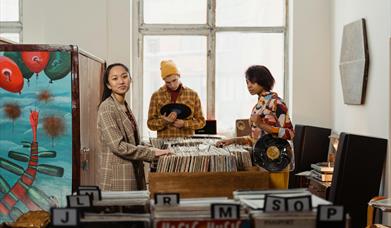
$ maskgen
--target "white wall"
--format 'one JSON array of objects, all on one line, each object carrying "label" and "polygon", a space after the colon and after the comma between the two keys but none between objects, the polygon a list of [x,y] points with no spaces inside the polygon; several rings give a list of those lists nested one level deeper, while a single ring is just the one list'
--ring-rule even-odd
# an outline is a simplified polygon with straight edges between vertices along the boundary
[{"label": "white wall", "polygon": [[[391,151],[391,124],[391,94],[389,90],[388,100],[389,108],[389,128],[388,147],[388,151],[386,163],[385,182],[385,192],[389,198],[391,196]],[[391,77],[391,37],[390,35],[389,44],[389,77]],[[391,224],[391,215],[388,215],[385,220],[386,220],[387,224]],[[389,88],[391,88],[391,79],[389,82]],[[391,26],[391,22],[390,20],[390,24]],[[391,32],[391,28],[390,26],[390,30]]]},{"label": "white wall", "polygon": [[117,0],[113,1],[105,0],[36,0],[32,1],[28,0],[23,0],[23,43],[27,43],[62,44],[67,45],[72,44],[77,45],[82,49],[96,56],[106,60],[109,64],[113,62],[122,62],[130,66],[130,39],[131,35],[130,22],[130,1],[126,0]]},{"label": "white wall", "polygon": [[[333,108],[332,118],[333,120],[333,127],[338,131],[342,131],[379,137],[388,138],[389,106],[388,102],[389,98],[389,79],[388,70],[389,68],[388,39],[390,35],[390,13],[389,0],[379,0],[375,1],[363,0],[334,0],[332,6],[332,42],[331,46],[332,54],[332,62],[331,66],[332,72],[332,88],[331,92]],[[365,103],[364,105],[344,105],[339,71],[338,69],[340,53],[342,33],[344,25],[362,18],[366,19],[370,64]]]},{"label": "white wall", "polygon": [[[332,0],[331,11],[332,24],[331,31],[332,36],[331,41],[331,65],[332,83],[331,87],[333,128],[340,132],[341,131],[358,134],[385,138],[390,141],[390,54],[389,39],[391,32],[391,4],[389,0],[378,0],[374,1],[366,0]],[[368,80],[365,103],[364,105],[344,105],[343,100],[342,89],[340,81],[340,76],[338,68],[339,62],[343,25],[360,19],[365,18],[367,31],[370,63]],[[389,197],[391,196],[390,179],[390,147],[388,153],[385,182],[385,194]],[[391,216],[387,212],[385,224],[391,224]]]},{"label": "white wall", "polygon": [[[290,9],[289,13],[290,21],[290,103],[293,122],[330,127],[338,132],[346,132],[390,139],[391,119],[390,73],[391,33],[391,4],[389,0],[379,0],[375,1],[365,0],[289,0]],[[370,63],[365,105],[345,105],[343,101],[342,89],[340,81],[339,62],[343,25],[360,19],[366,18]],[[391,165],[390,152],[386,162],[385,190],[384,194],[391,197],[391,185],[390,181]],[[385,224],[391,224],[391,216],[387,213]]]},{"label": "white wall", "polygon": [[131,36],[132,32],[131,23],[131,15],[132,0],[107,0],[107,13],[108,17],[107,21],[108,41],[107,47],[108,49],[107,63],[122,62],[131,68],[131,55],[132,51],[131,42]]},{"label": "white wall", "polygon": [[289,0],[289,17],[290,56],[289,60],[290,64],[289,75],[290,85],[289,98],[289,102],[292,115],[293,124],[302,124],[326,127],[331,127],[331,114],[330,87],[331,83],[330,70],[330,5],[329,0]]}]

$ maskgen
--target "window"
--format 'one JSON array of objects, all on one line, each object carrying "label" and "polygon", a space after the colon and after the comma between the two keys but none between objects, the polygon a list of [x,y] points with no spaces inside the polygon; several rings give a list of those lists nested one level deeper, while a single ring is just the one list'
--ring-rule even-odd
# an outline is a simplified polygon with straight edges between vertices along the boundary
[{"label": "window", "polygon": [[[203,110],[206,110],[206,72],[207,64],[205,56],[206,56],[206,37],[202,36],[148,36],[144,36],[143,81],[143,98],[146,98],[143,102],[143,129],[147,130],[147,122],[150,97],[163,83],[160,76],[160,61],[163,59],[173,59],[180,68],[181,74],[182,75],[181,80],[184,85],[188,85],[199,94],[201,101]],[[152,135],[151,131],[148,135]]]},{"label": "window", "polygon": [[19,0],[0,0],[0,37],[19,43],[21,40],[22,25],[21,22],[21,1]]},{"label": "window", "polygon": [[150,98],[153,92],[164,84],[160,76],[160,61],[164,59],[172,59],[177,65],[181,72],[181,80],[184,84],[195,90],[200,95],[203,111],[207,119],[217,119],[218,134],[232,136],[235,132],[235,119],[249,118],[250,112],[257,100],[257,96],[252,96],[248,93],[244,74],[245,70],[251,65],[257,64],[266,65],[271,71],[276,80],[273,90],[283,97],[287,94],[285,85],[287,70],[287,29],[286,24],[287,0],[186,0],[140,0],[133,2],[137,12],[134,18],[134,24],[133,59],[133,69],[134,81],[132,97],[135,114],[140,123],[144,137],[156,136],[156,133],[149,130],[146,125]]}]

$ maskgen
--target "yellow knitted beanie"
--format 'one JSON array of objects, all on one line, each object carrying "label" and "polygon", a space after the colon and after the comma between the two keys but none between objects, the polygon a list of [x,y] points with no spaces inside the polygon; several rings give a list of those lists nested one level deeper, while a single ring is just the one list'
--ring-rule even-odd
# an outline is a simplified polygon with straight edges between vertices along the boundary
[{"label": "yellow knitted beanie", "polygon": [[163,80],[167,77],[173,75],[173,74],[177,74],[180,75],[179,71],[175,64],[172,60],[162,60],[160,66],[161,72],[161,76]]}]

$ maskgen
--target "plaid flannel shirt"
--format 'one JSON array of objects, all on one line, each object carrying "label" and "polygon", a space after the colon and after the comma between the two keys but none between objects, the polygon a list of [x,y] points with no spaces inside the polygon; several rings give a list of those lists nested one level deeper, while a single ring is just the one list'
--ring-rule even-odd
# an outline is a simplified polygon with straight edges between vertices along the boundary
[{"label": "plaid flannel shirt", "polygon": [[195,130],[199,129],[204,127],[206,122],[202,112],[201,103],[197,93],[191,89],[182,85],[182,89],[181,89],[177,98],[176,103],[181,103],[187,105],[191,110],[191,115],[184,120],[184,126],[181,128],[176,128],[171,124],[166,125],[160,114],[160,109],[165,105],[171,103],[171,96],[166,86],[162,86],[157,91],[153,93],[150,102],[147,124],[150,130],[157,131],[157,135],[159,138],[180,137],[192,136]]}]

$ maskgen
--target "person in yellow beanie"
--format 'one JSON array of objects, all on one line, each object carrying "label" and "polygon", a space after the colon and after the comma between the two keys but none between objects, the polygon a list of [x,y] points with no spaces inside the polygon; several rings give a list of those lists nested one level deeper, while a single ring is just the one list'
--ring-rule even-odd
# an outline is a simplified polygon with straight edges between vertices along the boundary
[{"label": "person in yellow beanie", "polygon": [[[171,60],[162,60],[160,66],[161,72],[161,76],[165,84],[156,91],[153,94],[150,101],[147,124],[149,129],[153,131],[157,131],[158,138],[185,137],[193,135],[195,130],[203,128],[206,122],[202,112],[201,103],[198,94],[193,90],[183,85],[180,80],[180,73],[175,63]],[[181,119],[177,118],[177,113],[173,112],[169,113],[161,114],[160,111],[163,106],[172,103],[184,104],[191,109],[191,114],[185,119]]]},{"label": "person in yellow beanie", "polygon": [[169,76],[173,75],[177,75],[180,76],[179,70],[178,69],[174,62],[171,60],[165,60],[161,61],[161,76],[163,80]]}]

